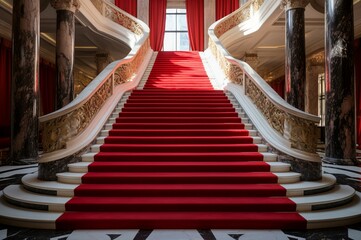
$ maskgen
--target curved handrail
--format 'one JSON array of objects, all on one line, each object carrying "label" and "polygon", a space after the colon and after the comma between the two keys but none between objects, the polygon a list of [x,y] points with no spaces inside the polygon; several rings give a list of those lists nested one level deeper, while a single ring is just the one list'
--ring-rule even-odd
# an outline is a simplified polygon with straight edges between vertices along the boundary
[{"label": "curved handrail", "polygon": [[[39,162],[47,162],[56,160],[74,154],[91,143],[99,132],[124,92],[136,87],[144,71],[152,51],[150,47],[149,38],[149,29],[147,25],[107,2],[103,0],[91,0],[96,3],[97,7],[102,6],[102,14],[104,21],[118,19],[111,14],[126,18],[126,20],[116,22],[120,24],[126,24],[122,28],[130,29],[127,34],[132,33],[136,40],[129,53],[124,59],[112,62],[68,105],[52,113],[46,115],[39,118],[40,126],[42,133],[43,151],[45,152],[40,157]],[[81,6],[92,3],[86,0],[81,0]],[[114,11],[120,12],[119,14]]]},{"label": "curved handrail", "polygon": [[[209,38],[209,49],[213,55],[217,62],[218,66],[222,69],[225,76],[230,82],[235,84],[240,87],[238,88],[231,85],[224,87],[228,90],[238,92],[236,93],[247,97],[247,101],[254,106],[246,108],[248,109],[247,115],[253,115],[251,108],[259,113],[258,117],[262,117],[266,120],[262,123],[268,124],[280,138],[270,137],[266,140],[275,148],[292,156],[309,161],[319,162],[321,160],[316,153],[317,141],[316,133],[317,131],[317,124],[320,118],[297,109],[289,104],[276,93],[248,64],[232,57],[222,44],[220,38],[228,31],[246,21],[252,19],[251,9],[261,11],[264,9],[269,9],[270,4],[280,6],[281,0],[266,1],[262,0],[253,0],[233,13],[213,24],[208,30]],[[262,135],[267,135],[267,133],[262,133],[263,126],[259,125],[257,127]],[[257,17],[265,15],[259,13]],[[259,21],[264,21],[264,18]],[[256,119],[256,114],[253,118]]]}]

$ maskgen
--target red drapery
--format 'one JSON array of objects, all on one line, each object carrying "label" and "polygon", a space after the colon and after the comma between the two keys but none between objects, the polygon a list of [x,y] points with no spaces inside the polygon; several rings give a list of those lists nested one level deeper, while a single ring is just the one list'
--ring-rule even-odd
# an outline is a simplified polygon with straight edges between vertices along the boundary
[{"label": "red drapery", "polygon": [[279,78],[271,82],[270,85],[284,100],[285,96],[285,79],[286,78],[283,77]]},{"label": "red drapery", "polygon": [[186,0],[187,21],[188,27],[190,45],[192,50],[195,51],[203,51],[204,49],[204,1],[202,0]]},{"label": "red drapery", "polygon": [[216,0],[216,20],[218,20],[231,13],[237,9],[239,8],[239,0]]},{"label": "red drapery", "polygon": [[149,18],[150,36],[150,40],[151,48],[155,51],[161,51],[163,47],[165,29],[166,13],[167,0],[150,0],[149,3]]},{"label": "red drapery", "polygon": [[12,65],[12,58],[11,41],[1,38],[0,39],[0,128],[5,130],[10,128],[11,104],[11,90],[10,85],[11,87]]},{"label": "red drapery", "polygon": [[357,139],[358,149],[361,149],[361,39],[357,39],[355,42],[354,57],[355,55],[355,71],[356,91],[356,111],[357,131]]},{"label": "red drapery", "polygon": [[55,65],[43,59],[40,60],[39,73],[40,97],[40,103],[41,115],[44,115],[54,111],[55,109],[55,92],[56,86],[55,88],[56,83],[55,79],[56,73],[56,69]]},{"label": "red drapery", "polygon": [[137,17],[137,0],[115,0],[115,5],[121,9],[134,16]]}]

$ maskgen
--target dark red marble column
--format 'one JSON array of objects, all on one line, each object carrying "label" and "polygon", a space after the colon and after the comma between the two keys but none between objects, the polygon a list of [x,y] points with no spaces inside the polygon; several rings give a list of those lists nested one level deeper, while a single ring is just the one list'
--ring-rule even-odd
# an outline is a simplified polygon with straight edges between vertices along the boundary
[{"label": "dark red marble column", "polygon": [[74,96],[74,83],[73,76],[74,54],[75,28],[75,18],[74,14],[79,6],[78,0],[68,0],[64,1],[58,0],[51,0],[51,4],[57,11],[56,45],[56,61],[57,83],[56,109],[59,109],[65,106],[73,100]]},{"label": "dark red marble column", "polygon": [[325,141],[325,156],[324,160],[336,164],[343,164],[352,165],[356,163],[355,122],[354,75],[354,57],[353,53],[354,47],[353,0],[340,0],[338,1],[326,1],[326,27],[325,36],[326,44],[325,48],[326,62],[326,75],[325,79],[326,83],[326,94]]},{"label": "dark red marble column", "polygon": [[11,154],[10,156],[12,164],[27,164],[36,162],[38,155],[38,128],[39,106],[39,54],[40,32],[40,1],[34,0],[15,0],[13,4],[12,42],[13,56],[13,68],[11,88],[11,97],[12,101],[11,106]]}]

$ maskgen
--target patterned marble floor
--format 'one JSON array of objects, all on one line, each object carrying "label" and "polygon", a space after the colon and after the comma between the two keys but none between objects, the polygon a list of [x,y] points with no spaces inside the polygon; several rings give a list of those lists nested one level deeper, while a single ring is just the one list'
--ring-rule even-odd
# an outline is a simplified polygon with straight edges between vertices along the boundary
[{"label": "patterned marble floor", "polygon": [[[361,222],[355,225],[339,228],[302,231],[263,230],[168,230],[84,230],[66,231],[44,230],[39,230],[19,228],[3,225],[0,224],[0,239],[14,239],[18,240],[22,239],[33,240],[41,239],[62,240],[145,240],[259,240],[295,240],[308,239],[315,240],[324,239],[337,240],[344,239],[361,240]],[[343,166],[323,164],[323,172],[336,175],[338,183],[350,185],[361,193],[361,164],[358,166]],[[0,167],[0,190],[10,184],[19,184],[21,178],[24,174],[37,172],[37,165],[29,165],[27,166],[6,166]]]}]

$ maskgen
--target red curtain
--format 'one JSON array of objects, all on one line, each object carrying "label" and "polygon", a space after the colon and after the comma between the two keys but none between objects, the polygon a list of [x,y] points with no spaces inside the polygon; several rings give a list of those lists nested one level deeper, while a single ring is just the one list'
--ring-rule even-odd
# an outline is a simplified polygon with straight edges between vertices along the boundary
[{"label": "red curtain", "polygon": [[354,54],[355,58],[355,71],[356,91],[356,97],[355,95],[356,101],[356,113],[357,131],[356,136],[357,134],[357,139],[358,149],[361,149],[361,39],[357,39],[355,42]]},{"label": "red curtain", "polygon": [[[11,105],[11,89],[12,63],[12,58],[11,41],[1,38],[0,39],[0,128],[4,130],[10,129]],[[10,131],[6,131],[9,133],[10,135]]]},{"label": "red curtain", "polygon": [[187,21],[188,27],[190,45],[192,50],[195,51],[203,51],[204,49],[204,1],[202,0],[186,0]]},{"label": "red curtain", "polygon": [[218,20],[231,13],[239,8],[239,0],[216,0],[216,20]]},{"label": "red curtain", "polygon": [[40,97],[40,103],[41,109],[40,114],[43,115],[53,112],[55,109],[55,96],[56,82],[55,78],[56,74],[56,69],[55,64],[53,64],[43,59],[40,60],[39,73]]},{"label": "red curtain", "polygon": [[166,12],[167,0],[149,0],[149,18],[150,36],[150,40],[151,48],[155,51],[161,51],[163,47],[164,38],[165,30]]},{"label": "red curtain", "polygon": [[285,96],[285,78],[283,77],[281,77],[271,82],[270,85],[284,100]]},{"label": "red curtain", "polygon": [[134,16],[135,17],[137,17],[137,0],[115,0],[115,5],[121,9]]}]

